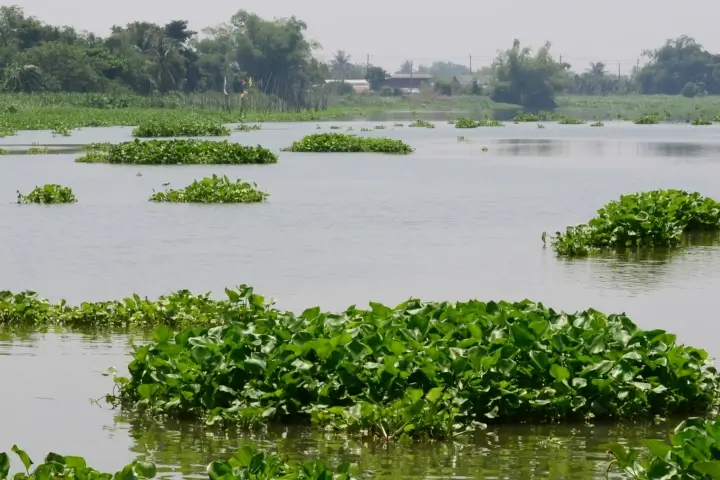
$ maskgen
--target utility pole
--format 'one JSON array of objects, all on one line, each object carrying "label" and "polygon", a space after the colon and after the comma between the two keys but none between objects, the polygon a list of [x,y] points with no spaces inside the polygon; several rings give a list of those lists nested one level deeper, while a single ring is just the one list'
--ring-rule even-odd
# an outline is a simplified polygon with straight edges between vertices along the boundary
[{"label": "utility pole", "polygon": [[413,77],[413,62],[414,61],[410,60],[410,77],[411,81]]},{"label": "utility pole", "polygon": [[620,80],[621,74],[621,66],[619,61],[618,63],[618,80]]},{"label": "utility pole", "polygon": [[469,55],[469,66],[470,74],[472,74],[472,55]]},{"label": "utility pole", "polygon": [[370,56],[368,53],[366,56],[366,74],[368,73],[370,65]]}]

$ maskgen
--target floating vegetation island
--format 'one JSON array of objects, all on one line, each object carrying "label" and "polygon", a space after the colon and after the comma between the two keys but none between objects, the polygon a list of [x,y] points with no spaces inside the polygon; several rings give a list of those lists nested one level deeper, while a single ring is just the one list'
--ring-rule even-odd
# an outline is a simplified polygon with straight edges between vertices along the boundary
[{"label": "floating vegetation island", "polygon": [[660,190],[624,195],[617,201],[612,201],[597,211],[598,215],[585,224],[568,227],[565,232],[557,232],[551,239],[551,245],[559,255],[572,256],[584,256],[603,249],[630,249],[658,247],[672,248],[680,246],[683,233],[720,231],[720,202],[696,193],[672,190]]},{"label": "floating vegetation island", "polygon": [[496,127],[503,126],[503,124],[495,119],[487,118],[483,120],[475,120],[468,118],[458,118],[454,123],[456,128],[467,128],[490,127]]},{"label": "floating vegetation island", "polygon": [[426,128],[435,128],[435,124],[431,122],[420,119],[418,119],[407,125],[409,126],[407,127]]},{"label": "floating vegetation island", "polygon": [[246,146],[232,142],[192,139],[150,140],[142,141],[137,139],[115,145],[99,145],[95,148],[89,150],[87,154],[75,159],[79,163],[98,163],[152,165],[200,164],[265,164],[276,163],[278,159],[273,152],[261,146]]},{"label": "floating vegetation island", "polygon": [[24,195],[18,192],[18,203],[23,204],[65,204],[78,202],[71,188],[56,184],[45,184],[45,185],[36,187],[36,188],[26,195]]},{"label": "floating vegetation island", "polygon": [[412,153],[414,149],[400,140],[396,140],[387,138],[361,137],[349,134],[331,133],[324,133],[320,134],[313,134],[305,136],[302,140],[294,142],[291,146],[287,147],[282,151],[295,152],[357,152],[374,153],[407,154]]},{"label": "floating vegetation island", "polygon": [[[551,422],[637,419],[678,414],[705,414],[717,405],[719,383],[714,364],[705,351],[676,344],[675,336],[661,330],[643,331],[624,315],[605,315],[592,309],[574,314],[558,312],[533,302],[424,302],[413,299],[393,308],[372,302],[368,311],[352,307],[341,313],[325,313],[315,306],[298,315],[276,309],[245,286],[228,291],[228,300],[210,305],[201,303],[202,311],[180,298],[159,308],[149,305],[148,311],[161,318],[205,317],[206,326],[196,319],[176,334],[168,325],[156,328],[153,342],[135,348],[128,377],[116,376],[116,391],[106,400],[131,410],[169,418],[197,418],[213,424],[308,423],[384,438],[447,439],[499,422]],[[93,316],[94,304],[85,304],[79,314]],[[145,315],[136,300],[129,303],[139,317]],[[129,314],[102,307],[111,316]],[[24,305],[20,318],[33,311]]]},{"label": "floating vegetation island", "polygon": [[226,136],[231,134],[230,129],[219,123],[206,120],[187,120],[183,121],[179,120],[150,120],[142,122],[138,127],[133,129],[132,134],[135,137],[171,137],[194,136]]},{"label": "floating vegetation island", "polygon": [[233,182],[226,176],[221,177],[214,175],[210,177],[206,177],[200,180],[196,180],[183,189],[167,189],[161,192],[155,192],[148,200],[157,202],[190,203],[255,203],[265,201],[270,195],[257,189],[257,184],[244,182],[239,179]]}]

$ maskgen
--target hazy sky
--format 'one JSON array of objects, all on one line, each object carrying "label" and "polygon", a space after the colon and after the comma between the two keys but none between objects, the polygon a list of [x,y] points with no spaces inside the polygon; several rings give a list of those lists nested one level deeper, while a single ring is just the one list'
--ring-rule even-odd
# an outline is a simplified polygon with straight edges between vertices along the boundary
[{"label": "hazy sky", "polygon": [[294,15],[308,23],[308,35],[322,44],[323,50],[319,56],[328,60],[336,49],[345,49],[356,62],[364,62],[368,53],[372,62],[394,72],[405,59],[412,59],[416,65],[442,59],[467,64],[472,53],[474,69],[489,64],[498,50],[510,47],[513,38],[519,38],[523,45],[539,46],[546,40],[552,41],[554,55],[560,55],[577,69],[583,69],[590,61],[604,61],[610,71],[617,71],[618,62],[626,72],[636,61],[643,49],[658,47],[668,38],[689,34],[711,51],[720,51],[720,37],[717,33],[717,20],[720,13],[720,0],[708,0],[605,0],[601,2],[562,0],[512,0],[492,1],[470,0],[439,1],[421,0],[246,0],[239,2],[224,0],[16,0],[25,11],[49,23],[68,25],[105,35],[112,25],[141,20],[163,23],[175,19],[187,19],[194,30],[226,21],[240,8],[267,18]]}]

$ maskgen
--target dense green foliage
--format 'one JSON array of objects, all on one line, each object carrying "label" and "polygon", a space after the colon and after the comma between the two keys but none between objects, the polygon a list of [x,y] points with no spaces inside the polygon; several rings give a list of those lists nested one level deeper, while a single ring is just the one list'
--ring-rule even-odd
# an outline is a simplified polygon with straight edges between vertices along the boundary
[{"label": "dense green foliage", "polygon": [[705,480],[720,479],[720,419],[708,420],[700,418],[691,418],[678,425],[670,436],[668,443],[653,439],[644,441],[650,455],[641,457],[639,452],[618,444],[611,445],[610,452],[614,458],[613,462],[626,477],[635,480]]},{"label": "dense green foliage", "polygon": [[691,122],[692,125],[697,126],[703,126],[712,125],[712,121],[699,117],[695,117]]},{"label": "dense green foliage", "polygon": [[349,134],[331,133],[326,133],[322,134],[313,134],[305,136],[302,140],[294,142],[292,145],[282,150],[292,152],[354,152],[377,153],[408,154],[414,151],[412,147],[399,140],[385,138],[361,137]]},{"label": "dense green foliage", "polygon": [[195,120],[193,121],[174,121],[150,121],[142,123],[131,132],[134,137],[169,137],[192,136],[225,136],[230,135],[230,129],[221,124],[212,122]]},{"label": "dense green foliage", "polygon": [[20,7],[4,5],[0,11],[0,48],[3,60],[0,69],[3,90],[18,92],[56,91],[75,92],[134,92],[145,94],[178,91],[190,92],[223,91],[226,79],[228,92],[240,93],[250,89],[252,83],[260,90],[281,98],[288,108],[313,108],[317,106],[318,97],[311,87],[327,76],[327,67],[312,56],[317,45],[305,36],[306,24],[294,17],[274,20],[266,20],[240,9],[227,23],[206,29],[202,38],[188,28],[187,20],[175,20],[163,25],[140,21],[113,28],[106,38],[69,28],[48,25],[33,17],[26,17]]},{"label": "dense green foliage", "polygon": [[512,47],[499,55],[493,63],[494,84],[491,98],[496,102],[520,105],[531,110],[547,110],[556,108],[555,97],[555,90],[559,88],[569,69],[569,65],[555,60],[550,53],[550,44],[546,43],[534,56],[529,48],[521,48],[520,41],[515,39]]},{"label": "dense green foliage", "polygon": [[[277,454],[269,454],[250,446],[243,446],[236,453],[226,460],[217,460],[210,463],[207,467],[208,480],[277,480],[281,479],[296,480],[354,480],[349,463],[343,463],[334,471],[328,468],[322,461],[312,460],[301,463],[291,462]],[[155,478],[158,473],[156,465],[149,462],[136,460],[114,474],[100,472],[88,466],[85,458],[77,456],[64,456],[54,453],[49,453],[42,464],[37,465],[31,470],[34,463],[26,452],[13,445],[12,450],[22,463],[25,471],[14,475],[12,480],[47,480],[63,478],[67,480],[135,480]],[[8,453],[0,453],[0,480],[8,479],[11,465]]]},{"label": "dense green foliage", "polygon": [[597,211],[598,215],[587,223],[567,228],[565,233],[557,232],[550,242],[559,255],[582,256],[601,249],[617,248],[665,247],[669,248],[681,245],[682,234],[691,232],[720,230],[720,203],[708,197],[702,197],[698,192],[690,193],[679,190],[657,190],[620,196],[619,200],[610,202]]},{"label": "dense green foliage", "polygon": [[200,164],[264,164],[277,163],[277,156],[269,150],[261,146],[246,146],[226,141],[217,141],[190,139],[156,140],[141,141],[135,140],[92,150],[85,155],[78,158],[76,162],[87,163],[101,163],[151,165]]},{"label": "dense green foliage", "polygon": [[409,124],[408,123],[408,127],[425,128],[435,128],[435,124],[431,122],[424,120],[420,119],[416,119],[416,120]]},{"label": "dense green foliage", "polygon": [[23,204],[28,204],[32,203],[39,204],[59,204],[74,203],[78,201],[71,188],[56,184],[47,184],[42,186],[38,186],[25,196],[18,191],[18,203]]},{"label": "dense green foliage", "polygon": [[183,203],[248,203],[263,202],[270,195],[257,189],[257,185],[248,183],[238,179],[234,183],[226,176],[220,177],[214,175],[210,177],[206,177],[199,181],[195,180],[188,186],[182,189],[167,189],[162,192],[155,192],[149,199],[149,201]]},{"label": "dense green foliage", "polygon": [[587,123],[584,120],[571,118],[567,117],[562,117],[558,122],[559,124],[564,125],[579,125]]},{"label": "dense green foliage", "polygon": [[493,119],[487,118],[483,120],[475,120],[468,118],[462,118],[456,119],[455,124],[455,128],[470,128],[487,127],[504,126],[501,122]]},{"label": "dense green foliage", "polygon": [[515,122],[537,122],[541,120],[540,116],[536,114],[530,113],[521,113],[513,118],[514,123]]},{"label": "dense green foliage", "polygon": [[148,414],[181,418],[203,418],[210,423],[307,422],[384,437],[449,438],[480,427],[482,422],[544,422],[641,418],[680,413],[705,412],[716,404],[718,392],[718,374],[705,351],[675,344],[675,336],[660,330],[643,331],[624,315],[605,315],[593,310],[572,314],[557,312],[530,301],[516,303],[479,301],[427,303],[412,299],[394,308],[371,302],[369,311],[352,307],[339,314],[324,313],[315,306],[298,315],[277,310],[243,286],[239,291],[227,291],[236,310],[223,318],[233,320],[217,327],[190,327],[175,334],[168,326],[156,329],[153,343],[135,347],[128,377],[116,376],[116,393],[107,400]]},{"label": "dense green foliage", "polygon": [[119,301],[85,302],[77,306],[69,305],[64,299],[54,304],[46,299],[39,298],[35,292],[26,292],[14,293],[7,291],[0,291],[0,328],[36,329],[48,327],[85,328],[95,329],[112,328],[143,328],[167,325],[173,328],[181,328],[191,325],[203,325],[212,326],[226,323],[230,318],[242,321],[250,321],[252,317],[238,295],[230,291],[228,300],[213,300],[209,293],[197,295],[184,289],[167,296],[161,296],[156,301],[134,295]]},{"label": "dense green foliage", "polygon": [[[14,475],[12,480],[49,480],[53,479],[80,480],[108,480],[149,479],[154,478],[157,472],[155,465],[146,462],[134,461],[115,474],[102,473],[88,466],[84,458],[76,456],[63,456],[52,452],[47,454],[43,463],[37,465],[31,470],[34,463],[27,453],[14,445],[11,450],[18,458],[26,471]],[[0,457],[0,480],[8,480],[11,465],[9,453],[1,452]]]},{"label": "dense green foliage", "polygon": [[660,123],[660,119],[658,115],[654,114],[646,114],[634,120],[634,123],[640,125],[651,125]]}]

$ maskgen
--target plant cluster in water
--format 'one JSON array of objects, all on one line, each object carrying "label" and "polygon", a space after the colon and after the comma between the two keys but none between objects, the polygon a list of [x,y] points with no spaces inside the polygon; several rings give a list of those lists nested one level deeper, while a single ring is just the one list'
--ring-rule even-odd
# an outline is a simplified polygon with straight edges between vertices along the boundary
[{"label": "plant cluster in water", "polygon": [[64,300],[54,303],[40,297],[34,292],[29,291],[16,293],[8,291],[0,291],[0,328],[5,329],[36,330],[50,327],[87,329],[130,328],[142,329],[162,325],[167,325],[173,328],[182,328],[192,325],[214,326],[226,323],[230,318],[236,318],[242,321],[249,321],[253,318],[246,315],[250,313],[243,303],[239,301],[240,295],[232,291],[228,294],[229,300],[214,300],[209,293],[194,294],[186,290],[181,290],[166,296],[162,296],[153,301],[135,294],[120,301],[84,302],[79,305],[70,305]]},{"label": "plant cluster in water", "polygon": [[435,124],[431,122],[420,119],[418,119],[408,125],[408,127],[431,128],[435,128]]},{"label": "plant cluster in water", "polygon": [[42,186],[38,186],[26,195],[22,194],[18,191],[18,203],[23,204],[29,204],[33,203],[38,204],[64,204],[78,202],[71,188],[56,184],[47,184]]},{"label": "plant cluster in water", "polygon": [[618,201],[612,201],[596,212],[598,215],[586,224],[568,227],[564,233],[558,231],[551,239],[551,244],[559,255],[582,256],[601,249],[617,249],[647,247],[676,247],[680,245],[684,233],[720,230],[720,203],[710,198],[694,193],[672,190],[660,190],[624,195]]},{"label": "plant cluster in water", "polygon": [[152,343],[135,347],[128,377],[115,376],[116,390],[107,400],[156,417],[203,418],[211,424],[308,423],[390,439],[401,437],[449,439],[492,422],[544,422],[648,418],[683,413],[703,413],[716,406],[719,386],[715,366],[705,351],[676,344],[675,336],[661,330],[641,331],[626,315],[605,315],[593,310],[568,315],[526,300],[518,303],[480,301],[427,303],[412,299],[394,308],[371,302],[369,311],[352,307],[339,314],[324,313],[316,306],[299,315],[277,310],[245,286],[236,291],[227,290],[234,311],[225,324],[215,327],[193,326],[174,334],[169,327],[156,328]]},{"label": "plant cluster in water", "polygon": [[455,128],[469,128],[488,127],[492,127],[503,126],[503,124],[495,119],[487,118],[480,120],[475,120],[468,118],[463,118],[456,119],[455,124]]},{"label": "plant cluster in water", "polygon": [[141,141],[137,139],[131,141],[91,150],[87,154],[76,159],[76,162],[151,165],[200,164],[268,164],[277,162],[277,156],[271,151],[261,146],[246,146],[226,141],[219,141],[192,139],[153,140]]},{"label": "plant cluster in water", "polygon": [[[206,468],[209,480],[268,480],[285,479],[308,480],[353,480],[351,465],[347,463],[341,464],[336,470],[332,470],[321,461],[311,460],[301,463],[291,462],[277,454],[269,454],[250,446],[243,446],[233,455],[226,460],[212,461]],[[19,459],[25,470],[12,476],[13,480],[50,480],[54,479],[77,480],[135,480],[155,478],[158,472],[155,464],[148,462],[135,460],[120,471],[113,474],[100,472],[88,466],[85,458],[77,456],[64,456],[51,452],[45,457],[44,462],[31,469],[34,463],[26,452],[14,445],[11,450]],[[8,453],[0,453],[0,480],[8,480],[11,464]]]},{"label": "plant cluster in water", "polygon": [[161,202],[188,203],[246,203],[263,202],[270,195],[257,189],[257,184],[244,182],[239,179],[233,182],[226,176],[221,177],[214,175],[210,177],[206,177],[201,180],[195,180],[188,186],[182,189],[167,189],[162,192],[155,192],[149,199],[150,201]]},{"label": "plant cluster in water", "polygon": [[414,149],[400,140],[385,138],[361,137],[349,134],[331,133],[325,133],[323,134],[313,134],[305,136],[302,140],[295,142],[290,146],[282,150],[292,152],[355,152],[378,153],[405,154],[413,153]]},{"label": "plant cluster in water", "polygon": [[654,439],[644,441],[650,455],[641,456],[639,452],[619,444],[612,444],[609,450],[614,458],[612,462],[628,478],[636,480],[703,480],[720,479],[720,419],[708,420],[700,418],[690,418],[677,426],[669,438],[669,443]]},{"label": "plant cluster in water", "polygon": [[604,126],[604,122],[600,121],[598,121],[589,125],[592,127],[602,127]]},{"label": "plant cluster in water", "polygon": [[47,146],[37,145],[33,145],[28,149],[27,154],[37,155],[49,154],[49,149]]},{"label": "plant cluster in water", "polygon": [[235,131],[245,132],[261,130],[262,129],[261,125],[257,124],[243,124],[245,123],[238,125],[235,129]]},{"label": "plant cluster in water", "polygon": [[634,123],[640,125],[648,125],[659,124],[660,120],[659,115],[655,114],[646,114],[634,120]]},{"label": "plant cluster in water", "polygon": [[541,120],[540,116],[535,114],[529,113],[523,113],[514,117],[513,120],[515,122],[537,122]]},{"label": "plant cluster in water", "polygon": [[570,117],[562,117],[558,122],[559,124],[564,125],[579,125],[584,124],[587,122],[585,120],[569,118]]},{"label": "plant cluster in water", "polygon": [[703,126],[712,125],[712,121],[698,117],[694,118],[691,122],[692,125],[697,126]]},{"label": "plant cluster in water", "polygon": [[226,136],[231,134],[230,130],[222,124],[206,120],[186,120],[182,121],[178,120],[149,120],[143,122],[137,127],[133,129],[132,134],[135,137],[171,137],[194,136]]}]

